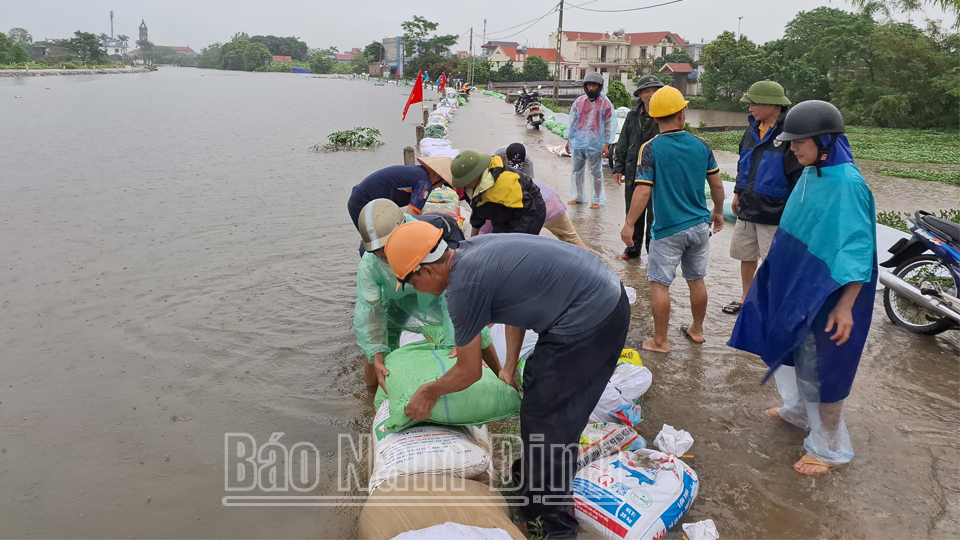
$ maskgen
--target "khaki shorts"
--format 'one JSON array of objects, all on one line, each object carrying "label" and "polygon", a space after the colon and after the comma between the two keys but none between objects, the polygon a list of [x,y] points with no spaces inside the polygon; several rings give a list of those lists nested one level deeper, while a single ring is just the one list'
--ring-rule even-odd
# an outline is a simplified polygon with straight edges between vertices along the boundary
[{"label": "khaki shorts", "polygon": [[566,212],[565,212],[546,222],[543,226],[560,240],[569,243],[577,245],[581,240]]},{"label": "khaki shorts", "polygon": [[761,258],[765,259],[768,255],[773,238],[778,226],[774,225],[759,224],[738,219],[735,226],[730,246],[730,257],[742,261],[757,261]]}]

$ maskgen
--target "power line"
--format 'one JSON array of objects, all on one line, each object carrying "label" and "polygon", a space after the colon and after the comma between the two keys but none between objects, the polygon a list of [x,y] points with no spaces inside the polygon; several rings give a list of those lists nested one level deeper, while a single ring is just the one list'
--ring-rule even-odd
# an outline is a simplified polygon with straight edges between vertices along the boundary
[{"label": "power line", "polygon": [[[613,10],[601,10],[585,8],[578,6],[574,5],[570,5],[570,7],[586,11],[595,12],[605,13],[628,12],[649,9],[663,6],[680,2],[684,0],[670,0],[672,1],[665,2],[658,4],[647,6],[642,7],[625,9]],[[581,4],[582,6],[587,4]]]},{"label": "power line", "polygon": [[532,20],[524,22],[514,26],[497,31],[488,32],[487,35],[490,36],[510,31],[521,26],[527,25],[529,23],[533,23],[520,31],[505,37],[499,38],[501,40],[518,34],[522,32],[534,24],[538,22],[549,15],[557,11],[559,4],[556,4],[546,13],[542,16]]}]

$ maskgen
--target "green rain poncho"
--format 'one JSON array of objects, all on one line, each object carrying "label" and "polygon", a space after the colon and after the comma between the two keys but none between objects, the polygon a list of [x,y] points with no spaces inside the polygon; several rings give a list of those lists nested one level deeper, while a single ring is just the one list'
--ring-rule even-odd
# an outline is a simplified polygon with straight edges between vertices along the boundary
[{"label": "green rain poncho", "polygon": [[[400,335],[404,330],[422,334],[422,327],[428,325],[442,326],[443,332],[437,344],[438,348],[451,347],[455,345],[453,324],[448,313],[445,297],[416,292],[409,284],[397,292],[396,287],[397,280],[389,265],[369,251],[362,256],[357,275],[357,298],[354,317],[354,326],[357,344],[371,363],[375,354],[381,352],[385,355],[398,348]],[[481,333],[482,348],[491,344],[490,333],[485,327]]]}]

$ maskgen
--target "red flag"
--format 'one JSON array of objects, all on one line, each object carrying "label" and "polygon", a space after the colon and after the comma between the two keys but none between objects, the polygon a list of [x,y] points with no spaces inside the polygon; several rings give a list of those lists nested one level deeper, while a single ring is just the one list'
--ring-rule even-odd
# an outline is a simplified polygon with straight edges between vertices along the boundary
[{"label": "red flag", "polygon": [[444,91],[446,80],[446,76],[444,71],[440,80],[440,84],[439,91],[442,97]]},{"label": "red flag", "polygon": [[423,102],[423,90],[422,73],[418,71],[418,76],[407,102],[403,112],[403,117],[402,121],[405,121],[405,117],[411,104]]}]

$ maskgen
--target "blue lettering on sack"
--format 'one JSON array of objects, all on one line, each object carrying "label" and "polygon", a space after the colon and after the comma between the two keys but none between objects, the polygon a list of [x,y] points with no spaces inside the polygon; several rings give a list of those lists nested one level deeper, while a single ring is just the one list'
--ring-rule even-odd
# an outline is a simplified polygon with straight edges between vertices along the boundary
[{"label": "blue lettering on sack", "polygon": [[666,530],[671,529],[689,509],[693,501],[693,491],[697,484],[696,480],[686,472],[682,472],[683,484],[683,490],[679,498],[673,503],[661,514],[660,518],[663,523]]},{"label": "blue lettering on sack", "polygon": [[628,504],[624,503],[619,509],[616,515],[617,518],[629,527],[632,527],[639,519],[641,515],[638,511]]}]

